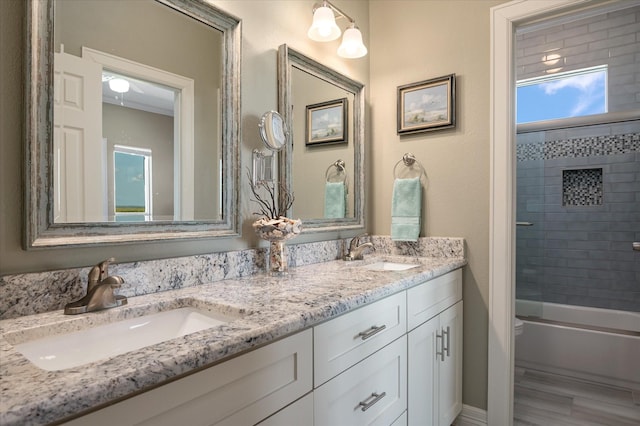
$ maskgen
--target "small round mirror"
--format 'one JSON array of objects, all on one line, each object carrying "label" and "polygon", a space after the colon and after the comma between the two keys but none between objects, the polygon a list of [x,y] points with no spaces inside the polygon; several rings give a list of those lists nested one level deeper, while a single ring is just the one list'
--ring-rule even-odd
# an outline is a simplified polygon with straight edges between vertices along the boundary
[{"label": "small round mirror", "polygon": [[259,127],[260,135],[266,147],[273,151],[280,151],[285,145],[288,132],[282,117],[277,111],[269,111],[264,113],[258,126]]}]

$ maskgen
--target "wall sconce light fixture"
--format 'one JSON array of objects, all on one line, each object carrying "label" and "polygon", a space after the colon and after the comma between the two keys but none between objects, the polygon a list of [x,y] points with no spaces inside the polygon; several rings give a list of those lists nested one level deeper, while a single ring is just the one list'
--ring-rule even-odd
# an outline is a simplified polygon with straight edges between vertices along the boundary
[{"label": "wall sconce light fixture", "polygon": [[345,31],[342,42],[337,51],[338,55],[344,58],[359,58],[367,55],[367,49],[363,43],[362,38],[362,34],[356,25],[354,20],[328,1],[324,0],[321,5],[316,4],[314,7],[313,20],[312,24],[307,33],[308,37],[315,41],[325,42],[335,40],[341,36],[341,29],[336,24],[334,12],[338,14],[338,18],[343,17],[350,21],[349,27]]}]

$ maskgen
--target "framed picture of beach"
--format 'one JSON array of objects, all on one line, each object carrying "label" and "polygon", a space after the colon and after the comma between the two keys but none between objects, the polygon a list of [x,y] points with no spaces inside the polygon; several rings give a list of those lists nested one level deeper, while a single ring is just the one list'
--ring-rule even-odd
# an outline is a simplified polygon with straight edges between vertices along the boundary
[{"label": "framed picture of beach", "polygon": [[397,126],[397,134],[408,134],[452,128],[455,128],[455,73],[445,76],[406,85],[398,87]]},{"label": "framed picture of beach", "polygon": [[343,98],[306,106],[306,145],[348,143],[347,132],[347,111],[348,103],[347,98]]}]

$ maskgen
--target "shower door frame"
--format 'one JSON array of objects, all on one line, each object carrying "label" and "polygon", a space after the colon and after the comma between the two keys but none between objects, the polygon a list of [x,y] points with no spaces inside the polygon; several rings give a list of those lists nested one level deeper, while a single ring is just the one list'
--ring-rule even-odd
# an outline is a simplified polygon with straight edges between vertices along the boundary
[{"label": "shower door frame", "polygon": [[536,0],[517,0],[491,8],[490,85],[490,246],[489,318],[488,339],[487,425],[510,425],[513,421],[514,340],[513,325],[515,297],[515,147],[516,124],[515,117],[515,29],[519,25],[561,13],[573,8],[594,5],[602,6],[608,2],[597,2],[593,0],[557,0],[553,2]]}]

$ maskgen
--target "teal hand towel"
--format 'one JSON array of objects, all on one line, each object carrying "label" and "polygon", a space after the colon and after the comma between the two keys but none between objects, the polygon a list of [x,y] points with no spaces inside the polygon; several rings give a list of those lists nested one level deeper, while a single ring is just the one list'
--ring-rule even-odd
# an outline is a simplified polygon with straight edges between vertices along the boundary
[{"label": "teal hand towel", "polygon": [[345,218],[346,210],[346,190],[344,182],[326,182],[325,187],[325,193],[324,216],[326,218]]},{"label": "teal hand towel", "polygon": [[422,190],[420,177],[408,179],[396,179],[394,183],[392,199],[392,212],[391,235],[392,240],[397,241],[417,241],[420,233],[420,227],[422,200]]}]

